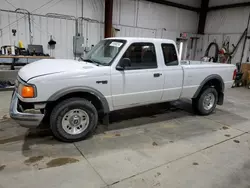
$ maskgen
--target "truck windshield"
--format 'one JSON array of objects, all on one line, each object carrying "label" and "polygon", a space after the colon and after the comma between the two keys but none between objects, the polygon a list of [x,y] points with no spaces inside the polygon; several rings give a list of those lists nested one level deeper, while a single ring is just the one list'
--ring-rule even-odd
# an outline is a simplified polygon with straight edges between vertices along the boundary
[{"label": "truck windshield", "polygon": [[109,66],[112,62],[113,60],[118,54],[123,47],[126,41],[124,40],[118,40],[112,39],[114,40],[103,40],[99,42],[96,46],[83,57],[81,59],[84,61],[90,62],[95,64],[98,65]]}]

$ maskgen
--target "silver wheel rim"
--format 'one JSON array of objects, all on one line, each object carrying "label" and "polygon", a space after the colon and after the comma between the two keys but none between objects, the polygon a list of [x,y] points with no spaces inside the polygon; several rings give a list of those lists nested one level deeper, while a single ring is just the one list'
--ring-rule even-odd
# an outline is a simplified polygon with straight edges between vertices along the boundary
[{"label": "silver wheel rim", "polygon": [[213,93],[209,93],[204,97],[203,106],[205,110],[211,110],[213,108],[215,101],[215,97]]},{"label": "silver wheel rim", "polygon": [[75,109],[68,111],[64,116],[62,120],[62,127],[65,132],[69,134],[74,135],[80,134],[86,130],[89,125],[89,116],[84,110],[80,109]]}]

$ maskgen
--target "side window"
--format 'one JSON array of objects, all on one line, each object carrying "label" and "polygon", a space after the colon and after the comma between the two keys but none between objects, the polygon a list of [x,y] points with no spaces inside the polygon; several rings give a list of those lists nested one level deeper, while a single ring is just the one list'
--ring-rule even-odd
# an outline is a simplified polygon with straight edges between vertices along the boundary
[{"label": "side window", "polygon": [[165,63],[166,66],[177,66],[178,64],[178,60],[176,50],[174,45],[172,44],[162,44],[162,47]]},{"label": "side window", "polygon": [[131,66],[130,67],[126,67],[126,69],[148,69],[157,68],[156,54],[154,44],[150,43],[133,43],[127,50],[123,56],[123,58],[129,58],[131,62]]}]

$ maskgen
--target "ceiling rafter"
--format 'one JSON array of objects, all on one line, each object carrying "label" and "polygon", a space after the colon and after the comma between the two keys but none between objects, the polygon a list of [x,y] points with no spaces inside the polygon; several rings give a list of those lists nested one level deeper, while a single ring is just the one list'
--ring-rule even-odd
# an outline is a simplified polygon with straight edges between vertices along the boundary
[{"label": "ceiling rafter", "polygon": [[228,4],[226,5],[213,6],[208,8],[208,11],[218,10],[232,8],[243,7],[250,6],[250,2],[245,2],[243,3]]},{"label": "ceiling rafter", "polygon": [[185,5],[178,3],[173,2],[165,0],[145,0],[151,2],[165,5],[174,7],[187,10],[197,12],[201,11],[200,10],[199,8],[194,7],[186,5]]},{"label": "ceiling rafter", "polygon": [[[203,11],[201,6],[200,8],[199,8],[182,4],[169,1],[165,0],[144,0],[147,1],[151,2],[165,5],[187,10],[196,12],[200,12]],[[208,7],[207,11],[219,10],[223,9],[234,8],[241,7],[250,6],[250,1],[248,2],[239,3],[223,5]],[[201,4],[202,4],[202,0],[201,0]]]}]

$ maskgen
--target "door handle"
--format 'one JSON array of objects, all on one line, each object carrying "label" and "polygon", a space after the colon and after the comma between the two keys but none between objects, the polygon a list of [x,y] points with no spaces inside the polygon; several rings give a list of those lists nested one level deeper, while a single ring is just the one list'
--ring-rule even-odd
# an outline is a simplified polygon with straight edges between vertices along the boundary
[{"label": "door handle", "polygon": [[159,77],[163,74],[160,73],[154,73],[154,77]]},{"label": "door handle", "polygon": [[104,80],[100,81],[96,81],[97,84],[107,84],[109,82],[107,80]]}]

